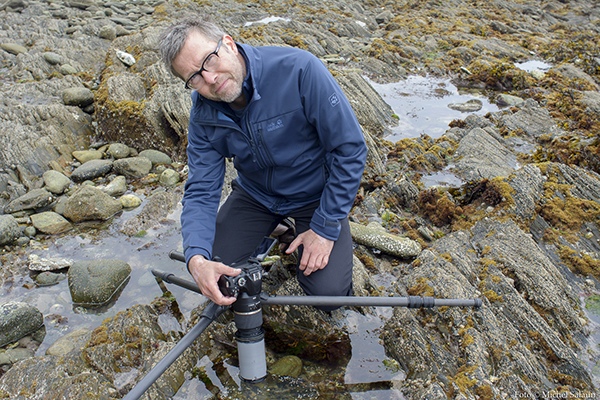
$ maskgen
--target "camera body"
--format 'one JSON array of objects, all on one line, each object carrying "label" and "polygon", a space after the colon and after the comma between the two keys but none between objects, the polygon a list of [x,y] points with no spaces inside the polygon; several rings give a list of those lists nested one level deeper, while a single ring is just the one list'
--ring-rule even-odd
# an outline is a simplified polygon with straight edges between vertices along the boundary
[{"label": "camera body", "polygon": [[262,281],[263,269],[260,261],[255,258],[251,258],[242,264],[238,265],[233,265],[231,266],[243,270],[240,274],[234,277],[225,275],[221,276],[218,282],[219,289],[220,289],[224,296],[233,297],[238,297],[239,294],[243,292],[250,296],[260,295],[262,286]]}]

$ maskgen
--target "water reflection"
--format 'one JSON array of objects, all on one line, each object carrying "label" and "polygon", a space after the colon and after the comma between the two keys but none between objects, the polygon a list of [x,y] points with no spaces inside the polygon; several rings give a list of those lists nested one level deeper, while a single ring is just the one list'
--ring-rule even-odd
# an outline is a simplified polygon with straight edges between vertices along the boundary
[{"label": "water reflection", "polygon": [[514,64],[516,67],[527,72],[537,72],[535,71],[546,72],[553,67],[552,65],[543,61],[539,60],[531,60]]},{"label": "water reflection", "polygon": [[370,81],[369,82],[373,87],[391,107],[398,118],[398,126],[390,127],[391,133],[385,138],[392,142],[407,138],[414,138],[425,134],[433,138],[441,137],[449,127],[449,123],[453,120],[466,118],[469,113],[456,110],[448,106],[452,104],[466,103],[471,100],[481,100],[481,108],[473,113],[482,115],[499,110],[498,106],[492,104],[482,95],[478,93],[468,93],[460,90],[447,78],[409,76],[406,80],[388,84],[380,84]]}]

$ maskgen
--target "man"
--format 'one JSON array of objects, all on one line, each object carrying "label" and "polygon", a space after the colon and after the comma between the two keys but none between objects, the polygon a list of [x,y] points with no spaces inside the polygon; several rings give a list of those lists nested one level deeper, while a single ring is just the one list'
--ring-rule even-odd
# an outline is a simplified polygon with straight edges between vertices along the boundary
[{"label": "man", "polygon": [[[203,294],[217,304],[230,305],[237,299],[221,295],[217,283],[221,275],[237,276],[241,271],[228,265],[246,261],[261,241],[286,217],[294,218],[298,235],[285,252],[299,251],[298,281],[308,295],[350,295],[352,291],[352,246],[348,218],[361,178],[366,158],[366,147],[362,132],[348,101],[323,63],[308,52],[287,47],[254,47],[236,42],[216,25],[201,19],[188,19],[171,26],[160,37],[160,50],[163,61],[192,91],[193,104],[190,114],[187,149],[189,172],[185,188],[181,220],[184,252],[188,269]],[[233,191],[219,210],[219,205],[224,176],[226,158],[232,158],[238,175],[232,186]]]}]

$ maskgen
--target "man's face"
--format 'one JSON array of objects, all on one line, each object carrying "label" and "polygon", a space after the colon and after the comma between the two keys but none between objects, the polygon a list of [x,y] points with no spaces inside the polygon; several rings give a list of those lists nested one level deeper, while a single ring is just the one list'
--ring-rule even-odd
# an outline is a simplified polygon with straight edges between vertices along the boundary
[{"label": "man's face", "polygon": [[[229,103],[243,101],[242,90],[243,81],[245,76],[245,66],[233,39],[226,34],[222,39],[222,43],[216,56],[210,67],[200,73],[199,85],[195,85],[194,89],[207,99]],[[186,81],[203,67],[203,63],[210,54],[216,52],[217,42],[209,41],[200,33],[192,30],[180,52],[174,60],[172,65],[175,72]]]}]

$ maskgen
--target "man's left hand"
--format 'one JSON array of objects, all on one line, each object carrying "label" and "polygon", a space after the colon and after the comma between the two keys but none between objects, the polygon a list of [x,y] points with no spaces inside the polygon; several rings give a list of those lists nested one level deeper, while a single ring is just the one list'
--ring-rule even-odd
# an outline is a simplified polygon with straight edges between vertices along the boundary
[{"label": "man's left hand", "polygon": [[330,254],[334,245],[334,241],[324,238],[316,233],[311,229],[298,235],[291,243],[286,251],[287,255],[293,252],[301,245],[303,245],[303,249],[302,256],[299,267],[303,272],[305,276],[307,276],[316,271],[324,268],[328,263]]}]

